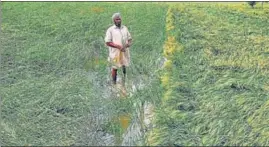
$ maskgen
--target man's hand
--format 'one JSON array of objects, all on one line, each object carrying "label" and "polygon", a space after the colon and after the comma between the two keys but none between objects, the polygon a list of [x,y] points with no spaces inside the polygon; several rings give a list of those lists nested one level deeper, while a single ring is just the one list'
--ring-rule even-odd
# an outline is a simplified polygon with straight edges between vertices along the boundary
[{"label": "man's hand", "polygon": [[131,45],[129,43],[124,46],[127,48],[131,46]]},{"label": "man's hand", "polygon": [[126,47],[120,45],[119,44],[117,48],[121,51],[124,52],[125,52],[125,49]]},{"label": "man's hand", "polygon": [[132,43],[132,39],[128,40],[128,43],[126,44],[126,48],[130,47]]},{"label": "man's hand", "polygon": [[120,45],[115,44],[112,42],[107,42],[106,45],[111,47],[116,48],[123,52],[125,52],[125,47],[124,47]]}]

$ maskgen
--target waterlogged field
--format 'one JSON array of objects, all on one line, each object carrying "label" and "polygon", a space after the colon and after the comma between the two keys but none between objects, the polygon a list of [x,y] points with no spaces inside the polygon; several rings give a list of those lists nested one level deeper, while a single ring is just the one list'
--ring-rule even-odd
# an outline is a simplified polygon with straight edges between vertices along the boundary
[{"label": "waterlogged field", "polygon": [[[1,27],[1,77],[0,91],[2,100],[1,107],[1,145],[167,145],[174,146],[183,145],[269,145],[269,131],[268,127],[269,115],[269,78],[269,29],[268,4],[259,4],[253,9],[245,3],[210,3],[136,3],[132,2],[118,3],[70,2],[4,2],[1,7],[3,16]],[[123,96],[116,92],[110,84],[109,67],[107,60],[107,49],[104,44],[105,31],[112,23],[111,17],[114,12],[121,12],[124,25],[128,26],[134,41],[131,51],[132,65],[128,68],[126,84],[127,95]],[[144,104],[149,102],[154,105],[153,125],[145,127],[138,111]],[[166,58],[163,65],[163,58]]]},{"label": "waterlogged field", "polygon": [[[166,6],[150,3],[105,3],[83,2],[5,2],[1,4],[3,17],[1,27],[1,80],[0,91],[2,100],[1,111],[1,145],[116,145],[120,139],[115,139],[115,134],[121,136],[123,131],[117,117],[123,113],[129,113],[131,120],[134,111],[132,111],[135,102],[149,97],[146,92],[138,91],[125,100],[117,99],[117,96],[109,91],[109,72],[107,60],[108,50],[104,42],[104,37],[106,30],[112,23],[111,15],[119,11],[122,15],[122,23],[128,27],[134,41],[132,48],[132,65],[128,70],[127,84],[138,87],[144,83],[149,89],[153,82],[146,79],[156,76],[154,72],[159,66],[157,60],[162,55],[162,45],[165,38],[164,34]],[[124,127],[126,127],[126,121],[122,121]]]}]

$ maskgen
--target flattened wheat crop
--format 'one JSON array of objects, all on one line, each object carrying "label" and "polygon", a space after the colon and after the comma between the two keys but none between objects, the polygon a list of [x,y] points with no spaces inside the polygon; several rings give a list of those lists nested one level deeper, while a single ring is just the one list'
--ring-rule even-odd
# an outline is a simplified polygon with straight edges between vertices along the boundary
[{"label": "flattened wheat crop", "polygon": [[[1,99],[1,145],[16,145],[48,145],[52,146],[59,145],[116,145],[118,137],[122,138],[123,132],[117,119],[122,113],[129,113],[131,120],[135,114],[135,104],[146,99],[151,99],[151,88],[154,84],[155,71],[159,66],[157,60],[162,53],[163,35],[166,6],[154,3],[105,3],[83,2],[1,2],[2,13],[1,36],[1,82],[0,87]],[[122,24],[127,26],[133,37],[133,44],[131,49],[132,65],[127,70],[127,90],[133,93],[125,100],[119,100],[109,89],[110,74],[107,60],[108,50],[104,42],[105,31],[112,23],[111,15],[116,12],[120,12],[122,16]],[[148,90],[142,90],[140,85],[146,85]],[[137,91],[132,91],[132,86],[137,87]]]},{"label": "flattened wheat crop", "polygon": [[268,115],[268,84],[269,58],[268,54],[269,42],[267,41],[269,37],[268,20],[265,16],[258,17],[248,13],[249,9],[244,6],[244,10],[236,11],[234,7],[237,4],[205,3],[182,3],[171,7],[172,15],[174,19],[174,32],[177,43],[184,48],[183,53],[172,54],[173,61],[168,66],[173,68],[163,74],[162,83],[164,88],[163,103],[157,111],[156,122],[156,127],[152,134],[153,138],[152,145],[268,145],[268,127],[267,123],[269,119]]}]

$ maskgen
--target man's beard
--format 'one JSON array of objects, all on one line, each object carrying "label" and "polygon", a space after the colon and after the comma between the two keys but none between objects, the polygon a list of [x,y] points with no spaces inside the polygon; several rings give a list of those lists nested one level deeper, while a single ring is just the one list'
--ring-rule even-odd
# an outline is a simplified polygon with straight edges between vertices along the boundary
[{"label": "man's beard", "polygon": [[116,27],[121,27],[121,23],[118,23],[114,25],[118,26]]}]

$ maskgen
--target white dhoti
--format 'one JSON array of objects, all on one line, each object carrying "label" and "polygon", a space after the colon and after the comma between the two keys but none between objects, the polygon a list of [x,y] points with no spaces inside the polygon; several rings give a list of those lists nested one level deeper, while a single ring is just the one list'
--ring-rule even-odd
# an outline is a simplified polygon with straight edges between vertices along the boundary
[{"label": "white dhoti", "polygon": [[123,66],[124,66],[128,67],[130,64],[130,55],[129,48],[127,48],[126,47],[125,52],[122,52],[118,49],[115,50],[117,51],[113,51],[109,52],[109,55],[108,60],[111,64],[113,68],[117,69]]}]

